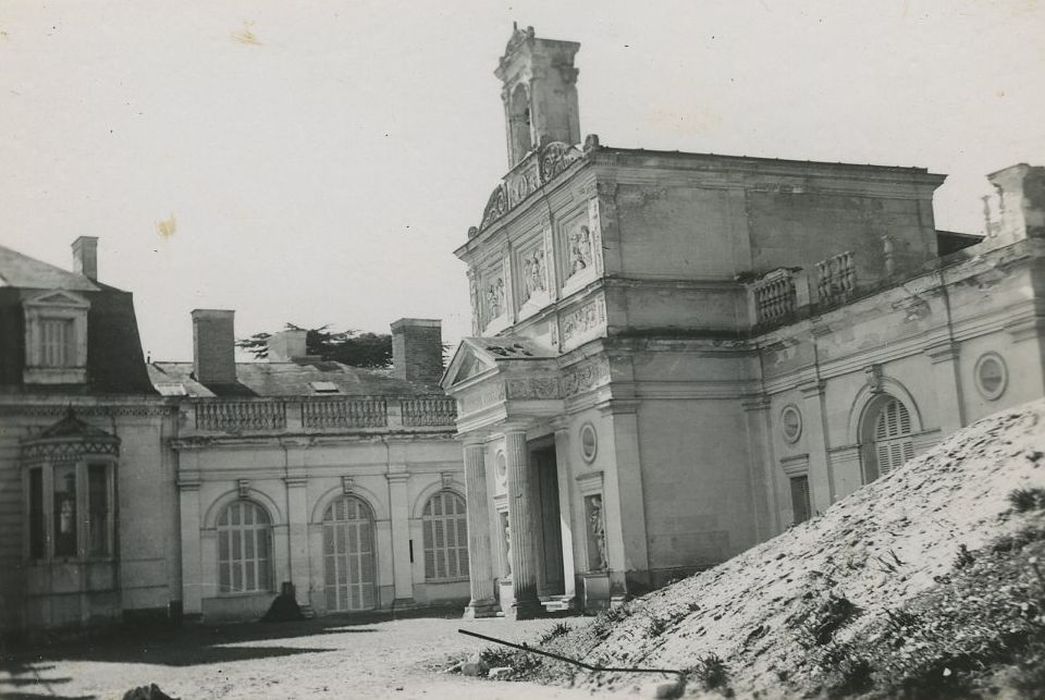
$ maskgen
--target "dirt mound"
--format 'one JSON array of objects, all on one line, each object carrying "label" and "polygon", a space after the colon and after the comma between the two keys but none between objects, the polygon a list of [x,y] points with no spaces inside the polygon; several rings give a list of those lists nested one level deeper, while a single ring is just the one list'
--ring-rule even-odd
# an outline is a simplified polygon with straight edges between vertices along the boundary
[{"label": "dirt mound", "polygon": [[[718,566],[596,617],[592,624],[542,640],[542,646],[602,666],[689,669],[689,687],[750,696],[901,694],[924,696],[961,694],[977,683],[988,683],[992,663],[1014,663],[1045,648],[1045,587],[1040,560],[1045,553],[1045,400],[988,417],[961,431],[898,470],[838,502],[821,515]],[[626,674],[591,674],[531,656],[514,659],[521,676],[618,690],[650,679]]]}]

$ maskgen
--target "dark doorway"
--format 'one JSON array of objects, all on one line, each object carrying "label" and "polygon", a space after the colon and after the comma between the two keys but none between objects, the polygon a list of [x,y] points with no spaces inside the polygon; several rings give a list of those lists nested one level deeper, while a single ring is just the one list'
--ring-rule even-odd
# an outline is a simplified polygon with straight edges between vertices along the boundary
[{"label": "dark doorway", "polygon": [[536,471],[537,483],[537,509],[540,531],[538,540],[542,551],[538,558],[540,566],[538,581],[538,595],[542,597],[564,595],[565,587],[562,548],[557,464],[554,444],[535,447],[531,450],[531,463]]}]

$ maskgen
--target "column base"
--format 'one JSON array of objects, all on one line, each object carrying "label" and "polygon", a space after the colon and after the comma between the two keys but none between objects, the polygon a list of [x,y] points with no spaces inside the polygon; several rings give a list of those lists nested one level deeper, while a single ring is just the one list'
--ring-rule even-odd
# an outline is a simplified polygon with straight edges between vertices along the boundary
[{"label": "column base", "polygon": [[500,606],[494,599],[471,602],[464,608],[463,619],[474,619],[491,617],[495,617],[500,611]]},{"label": "column base", "polygon": [[545,615],[545,609],[539,600],[529,601],[523,601],[515,600],[504,612],[504,618],[518,620],[536,619]]},{"label": "column base", "polygon": [[395,611],[400,610],[409,610],[417,607],[415,600],[412,598],[395,598],[391,605],[391,610]]}]

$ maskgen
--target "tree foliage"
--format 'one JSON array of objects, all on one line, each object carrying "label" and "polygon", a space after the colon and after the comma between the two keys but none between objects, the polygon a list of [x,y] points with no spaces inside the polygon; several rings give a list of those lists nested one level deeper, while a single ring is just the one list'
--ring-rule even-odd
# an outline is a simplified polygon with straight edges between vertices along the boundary
[{"label": "tree foliage", "polygon": [[[285,323],[285,330],[306,330],[306,354],[328,361],[336,361],[351,366],[371,368],[388,368],[392,361],[392,340],[390,334],[378,334],[353,330],[332,331],[329,324],[318,328],[306,329],[291,323]],[[259,332],[247,338],[236,341],[236,346],[248,352],[256,359],[265,359],[268,355],[268,341],[272,334],[267,332]]]}]

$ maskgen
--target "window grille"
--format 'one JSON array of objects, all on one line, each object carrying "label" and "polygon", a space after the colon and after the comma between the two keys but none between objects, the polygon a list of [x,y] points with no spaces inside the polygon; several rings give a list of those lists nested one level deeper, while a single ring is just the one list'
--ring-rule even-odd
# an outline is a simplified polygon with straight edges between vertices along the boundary
[{"label": "window grille", "polygon": [[875,452],[879,474],[884,475],[903,464],[914,456],[913,442],[910,437],[911,431],[911,421],[908,409],[898,399],[892,399],[882,407],[876,419],[875,428]]},{"label": "window grille", "polygon": [[271,521],[263,508],[251,501],[236,501],[229,505],[223,513],[217,525],[219,557],[219,590],[223,593],[263,592],[272,590],[271,553]]},{"label": "window grille", "polygon": [[430,581],[467,579],[468,575],[467,527],[466,506],[464,499],[450,491],[441,491],[430,498],[426,504],[422,515],[424,541],[425,579]]}]

